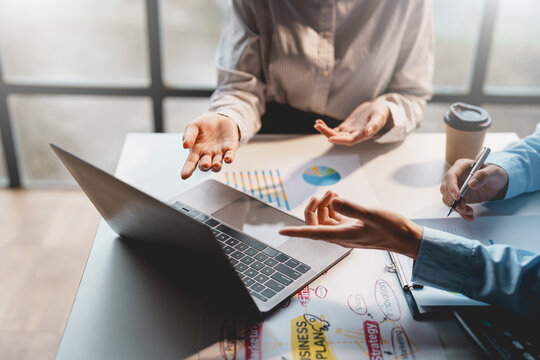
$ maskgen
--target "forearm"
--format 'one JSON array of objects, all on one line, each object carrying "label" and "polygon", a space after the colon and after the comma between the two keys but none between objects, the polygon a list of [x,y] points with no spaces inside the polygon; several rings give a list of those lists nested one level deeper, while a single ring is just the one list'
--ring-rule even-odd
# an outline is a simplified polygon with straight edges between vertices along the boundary
[{"label": "forearm", "polygon": [[425,107],[427,100],[430,96],[426,94],[422,96],[413,96],[392,92],[380,96],[375,100],[384,102],[388,107],[390,111],[389,119],[387,123],[387,130],[381,136],[377,138],[376,142],[381,143],[387,143],[401,141],[411,132],[420,125],[423,119]]},{"label": "forearm", "polygon": [[236,122],[240,131],[240,143],[246,143],[261,127],[261,119],[260,112],[264,112],[264,104],[261,103],[258,97],[248,92],[238,90],[226,91],[218,90],[215,91],[210,100],[209,112],[218,113],[227,116]]},{"label": "forearm", "polygon": [[376,100],[384,101],[389,107],[394,126],[379,138],[376,140],[379,144],[404,140],[405,136],[421,124],[423,119],[426,102],[431,98],[433,91],[432,81],[434,66],[434,42],[433,19],[433,9],[430,1],[417,2],[413,11],[414,15],[408,17],[407,32],[402,40],[402,45],[392,78],[384,94],[380,95]]},{"label": "forearm", "polygon": [[254,9],[252,3],[248,1],[234,0],[232,4],[224,30],[218,46],[216,57],[216,65],[218,73],[218,86],[210,99],[209,112],[219,113],[227,116],[234,120],[238,125],[241,135],[240,142],[246,142],[260,129],[260,118],[265,109],[265,84],[261,81],[262,67],[260,44],[256,21],[253,13]]},{"label": "forearm", "polygon": [[423,239],[413,272],[413,281],[418,283],[435,287],[450,291],[461,293],[473,299],[513,309],[521,312],[540,315],[540,255],[503,245],[484,246],[479,242],[428,228],[424,228]]}]

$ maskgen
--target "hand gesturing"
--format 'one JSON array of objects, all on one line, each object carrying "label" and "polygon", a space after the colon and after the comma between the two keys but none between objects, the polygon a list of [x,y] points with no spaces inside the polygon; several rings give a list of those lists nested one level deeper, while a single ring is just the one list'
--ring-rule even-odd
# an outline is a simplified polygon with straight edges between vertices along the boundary
[{"label": "hand gesturing", "polygon": [[416,258],[419,250],[423,232],[423,228],[395,212],[384,210],[366,208],[354,203],[338,197],[335,193],[329,191],[319,200],[313,197],[304,211],[306,226],[286,227],[281,229],[280,234],[290,236],[309,238],[323,240],[350,248],[358,248],[381,249],[398,252],[411,257]]},{"label": "hand gesturing", "polygon": [[317,120],[314,126],[316,130],[327,137],[331,143],[351,146],[371,138],[387,125],[388,120],[390,116],[390,111],[387,105],[379,101],[363,103],[359,106],[338,126],[334,128],[330,128],[321,119]]},{"label": "hand gesturing", "polygon": [[181,174],[182,179],[187,179],[192,175],[198,164],[200,171],[207,171],[211,169],[216,172],[221,170],[222,162],[231,163],[234,159],[235,154],[238,148],[239,138],[239,130],[237,124],[230,118],[219,114],[209,113],[203,115],[196,119],[187,126],[184,134],[183,147],[191,151],[183,167]]}]

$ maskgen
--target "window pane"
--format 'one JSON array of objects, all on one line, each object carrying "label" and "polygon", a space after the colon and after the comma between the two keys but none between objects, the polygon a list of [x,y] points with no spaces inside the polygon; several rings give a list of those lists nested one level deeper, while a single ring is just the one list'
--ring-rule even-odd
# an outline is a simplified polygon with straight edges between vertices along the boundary
[{"label": "window pane", "polygon": [[24,185],[57,184],[75,184],[70,175],[53,153],[48,144],[53,143],[93,163],[106,171],[114,172],[127,132],[152,132],[151,100],[146,98],[132,98],[76,96],[38,96],[18,95],[9,97],[9,104],[16,136],[22,173],[21,177]]},{"label": "window pane", "polygon": [[540,3],[536,0],[522,0],[518,2],[509,0],[501,0],[494,35],[492,49],[488,66],[486,87],[492,89],[498,87],[540,87],[540,48],[539,44],[540,34],[540,23],[539,19]]},{"label": "window pane", "polygon": [[436,52],[434,79],[435,90],[439,92],[446,90],[457,90],[464,91],[468,90],[477,41],[482,17],[483,1],[457,0],[450,1],[444,0],[434,0],[434,13]]},{"label": "window pane", "polygon": [[15,0],[0,0],[0,49],[6,81],[18,83],[29,83],[75,85],[108,85],[142,86],[149,84],[145,7],[144,0]]},{"label": "window pane", "polygon": [[216,48],[225,20],[225,14],[229,1],[219,0],[161,0],[160,5],[160,16],[162,23],[163,55],[164,70],[164,80],[170,87],[215,88],[217,78],[214,60]]},{"label": "window pane", "polygon": [[165,128],[167,132],[178,133],[183,133],[187,124],[197,117],[208,111],[208,98],[167,98],[164,103],[165,121]]}]

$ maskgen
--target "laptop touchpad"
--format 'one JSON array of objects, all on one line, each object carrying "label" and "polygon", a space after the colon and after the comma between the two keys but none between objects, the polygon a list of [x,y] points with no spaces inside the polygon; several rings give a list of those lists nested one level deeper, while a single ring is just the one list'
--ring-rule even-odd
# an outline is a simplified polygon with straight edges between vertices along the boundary
[{"label": "laptop touchpad", "polygon": [[278,233],[279,229],[285,226],[295,226],[304,224],[300,220],[287,214],[275,209],[270,206],[246,196],[241,197],[211,215],[229,225],[275,248],[279,246],[289,239],[289,237],[283,236]]}]

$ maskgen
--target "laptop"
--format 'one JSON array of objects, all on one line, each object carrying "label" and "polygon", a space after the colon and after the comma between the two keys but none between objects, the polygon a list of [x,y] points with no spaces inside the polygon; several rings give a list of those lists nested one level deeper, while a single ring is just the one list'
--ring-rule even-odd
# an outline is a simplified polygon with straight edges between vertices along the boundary
[{"label": "laptop", "polygon": [[49,144],[110,227],[125,242],[140,250],[143,255],[152,255],[154,265],[163,265],[167,272],[174,272],[183,284],[199,284],[197,292],[204,292],[225,308],[235,308],[251,315],[264,315],[277,308],[282,303],[307,285],[347,255],[351,250],[328,242],[282,236],[277,231],[284,226],[304,225],[303,221],[238,190],[211,179],[203,181],[165,203],[139,190],[55,145]]}]

